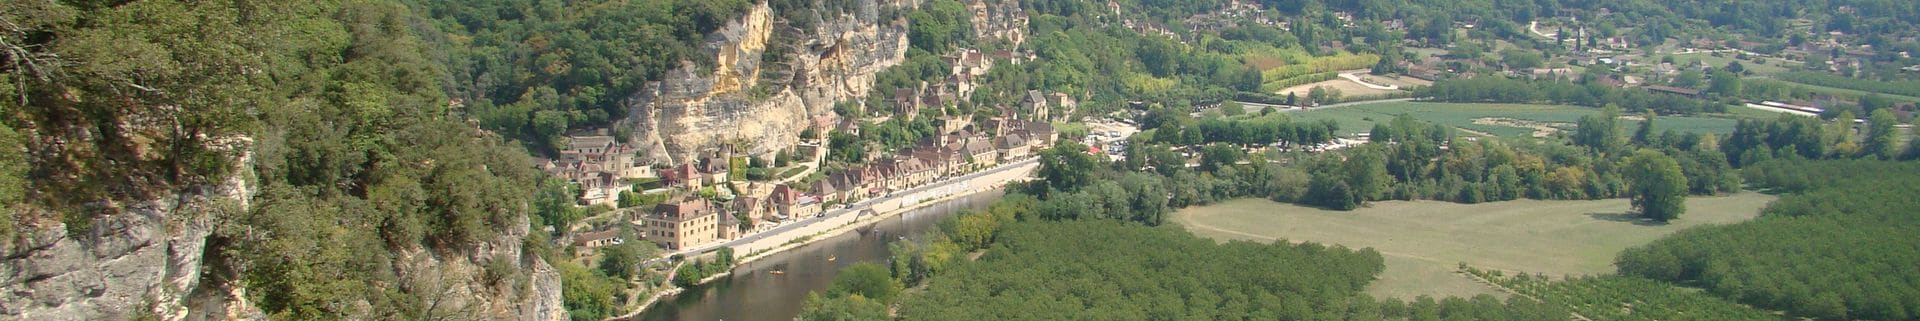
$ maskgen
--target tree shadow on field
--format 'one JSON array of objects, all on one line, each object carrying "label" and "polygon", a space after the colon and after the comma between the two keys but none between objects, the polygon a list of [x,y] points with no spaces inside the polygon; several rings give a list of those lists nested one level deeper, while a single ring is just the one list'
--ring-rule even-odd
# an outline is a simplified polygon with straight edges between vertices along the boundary
[{"label": "tree shadow on field", "polygon": [[1653,220],[1643,218],[1641,214],[1630,212],[1624,212],[1620,213],[1588,213],[1587,215],[1592,218],[1598,220],[1616,222],[1626,222],[1641,226],[1663,226],[1668,225],[1668,222],[1664,222]]}]

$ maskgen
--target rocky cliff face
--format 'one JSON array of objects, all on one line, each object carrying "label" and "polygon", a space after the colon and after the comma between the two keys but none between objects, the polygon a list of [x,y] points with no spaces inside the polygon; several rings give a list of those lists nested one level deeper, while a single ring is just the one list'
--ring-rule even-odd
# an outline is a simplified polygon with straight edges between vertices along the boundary
[{"label": "rocky cliff face", "polygon": [[[245,210],[250,186],[237,176],[221,185],[136,204],[122,204],[120,213],[97,219],[85,235],[70,235],[64,225],[31,231],[4,250],[5,257],[0,259],[0,319],[29,320],[116,320],[144,316],[157,316],[172,320],[183,319],[188,313],[187,298],[201,286],[205,245],[215,226],[216,212]],[[243,318],[246,309],[240,308],[234,316]]]},{"label": "rocky cliff face", "polygon": [[[73,235],[63,225],[33,230],[0,251],[0,320],[121,320],[149,317],[165,320],[210,320],[265,319],[264,315],[247,301],[246,289],[233,282],[231,273],[211,266],[221,259],[207,255],[210,238],[218,227],[220,217],[248,210],[252,191],[245,175],[238,175],[222,184],[136,204],[122,204],[117,214],[102,216],[86,232]],[[410,289],[431,289],[436,293],[421,293],[422,300],[430,300],[435,314],[464,319],[505,320],[565,320],[568,316],[562,304],[560,275],[544,261],[521,252],[526,229],[505,233],[456,257],[437,257],[424,253],[401,253],[393,265]],[[496,258],[512,259],[526,277],[508,281],[509,286],[490,286],[483,278],[485,263]],[[516,226],[527,226],[524,216]]]},{"label": "rocky cliff face", "polygon": [[[619,125],[633,128],[631,142],[651,151],[648,156],[663,164],[679,164],[728,145],[740,148],[736,151],[761,156],[796,145],[799,134],[811,125],[816,117],[833,118],[832,106],[841,100],[854,101],[870,91],[876,74],[903,61],[908,45],[905,19],[883,18],[880,12],[910,9],[915,3],[908,1],[861,1],[853,12],[823,17],[813,32],[781,31],[770,9],[764,2],[710,36],[706,51],[717,58],[710,74],[700,72],[705,68],[688,64],[670,73],[665,80],[652,83],[627,101],[630,117]],[[769,46],[785,46],[792,51],[778,71],[763,66],[762,56]],[[778,72],[779,80],[786,83],[758,96],[752,92],[768,72]],[[800,36],[769,43],[775,32],[791,32]]]}]

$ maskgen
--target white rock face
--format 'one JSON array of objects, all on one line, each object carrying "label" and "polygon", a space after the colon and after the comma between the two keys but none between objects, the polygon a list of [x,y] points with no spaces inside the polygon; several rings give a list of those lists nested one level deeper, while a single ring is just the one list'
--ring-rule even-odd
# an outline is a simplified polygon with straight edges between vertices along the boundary
[{"label": "white rock face", "polygon": [[64,225],[24,232],[28,234],[4,251],[5,255],[0,261],[0,319],[19,320],[113,320],[151,314],[176,321],[187,316],[186,299],[199,285],[207,236],[213,231],[212,211],[244,207],[243,198],[233,197],[245,193],[246,185],[237,179],[219,188],[126,206],[124,212],[96,220],[89,235],[69,236]]},{"label": "white rock face", "polygon": [[[701,67],[689,63],[669,73],[665,80],[649,84],[627,102],[630,117],[619,124],[635,129],[629,140],[650,151],[648,156],[663,164],[680,164],[723,146],[738,146],[740,152],[763,156],[793,146],[815,117],[833,117],[832,106],[839,101],[856,101],[871,90],[876,74],[902,62],[908,46],[905,19],[881,20],[878,13],[882,7],[907,8],[911,4],[888,1],[863,1],[852,14],[824,17],[814,32],[771,44],[774,23],[770,8],[763,3],[708,37],[707,52],[717,57],[713,73],[701,75]],[[768,46],[784,46],[794,49],[780,72],[793,71],[790,85],[756,98],[751,91],[758,85],[764,72],[773,72],[762,67],[762,55]]]}]

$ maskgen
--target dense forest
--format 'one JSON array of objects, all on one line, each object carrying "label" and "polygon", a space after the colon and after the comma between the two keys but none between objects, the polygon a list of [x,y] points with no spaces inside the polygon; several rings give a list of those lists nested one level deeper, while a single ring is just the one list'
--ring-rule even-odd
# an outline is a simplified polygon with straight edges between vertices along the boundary
[{"label": "dense forest", "polygon": [[1920,192],[1920,164],[1873,161],[1772,161],[1751,166],[1745,173],[1752,185],[1788,194],[1770,205],[1758,220],[1733,225],[1685,230],[1660,241],[1622,253],[1617,264],[1622,274],[1703,286],[1713,294],[1736,301],[1823,320],[1910,320],[1920,314],[1920,273],[1910,267],[1920,265],[1920,241],[1911,236],[1920,234],[1920,205],[1912,196]]}]

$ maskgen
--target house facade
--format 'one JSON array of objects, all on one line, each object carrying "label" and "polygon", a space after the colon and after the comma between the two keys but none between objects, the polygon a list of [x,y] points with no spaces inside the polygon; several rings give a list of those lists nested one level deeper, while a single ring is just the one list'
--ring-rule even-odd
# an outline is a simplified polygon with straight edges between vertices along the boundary
[{"label": "house facade", "polygon": [[706,199],[690,198],[657,205],[653,210],[644,214],[633,223],[640,226],[645,238],[659,244],[663,249],[680,250],[721,240],[720,213]]}]

